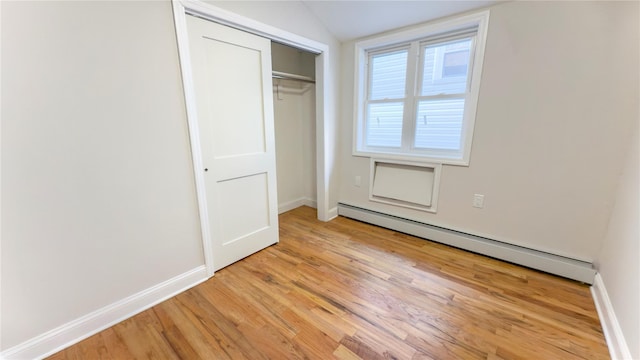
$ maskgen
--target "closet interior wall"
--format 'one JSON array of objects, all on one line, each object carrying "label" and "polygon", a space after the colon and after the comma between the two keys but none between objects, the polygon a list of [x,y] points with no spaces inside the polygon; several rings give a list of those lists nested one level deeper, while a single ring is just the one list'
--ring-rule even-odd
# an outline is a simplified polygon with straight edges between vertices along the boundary
[{"label": "closet interior wall", "polygon": [[[279,214],[304,205],[316,208],[316,174],[315,85],[309,82],[273,77],[273,88],[276,152]],[[315,55],[292,47],[272,42],[272,63],[273,71],[307,77],[311,79],[315,79]]]}]

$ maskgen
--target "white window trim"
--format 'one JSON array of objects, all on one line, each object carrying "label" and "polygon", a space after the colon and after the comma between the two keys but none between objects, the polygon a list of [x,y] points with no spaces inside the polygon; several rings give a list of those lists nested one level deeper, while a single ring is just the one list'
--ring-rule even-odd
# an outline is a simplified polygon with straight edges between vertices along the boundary
[{"label": "white window trim", "polygon": [[[352,152],[353,156],[370,157],[383,156],[390,159],[465,166],[469,165],[472,143],[484,56],[490,11],[487,10],[463,16],[430,23],[423,26],[360,41],[355,44],[355,67],[354,86],[355,92],[354,101],[353,146]],[[360,130],[364,128],[364,105],[367,94],[365,87],[367,72],[367,50],[388,46],[404,42],[408,42],[444,33],[477,26],[475,50],[472,61],[472,71],[470,93],[465,104],[465,125],[462,136],[463,149],[461,158],[431,157],[423,155],[370,150],[363,151],[358,149],[358,145],[364,142],[364,133]]]}]

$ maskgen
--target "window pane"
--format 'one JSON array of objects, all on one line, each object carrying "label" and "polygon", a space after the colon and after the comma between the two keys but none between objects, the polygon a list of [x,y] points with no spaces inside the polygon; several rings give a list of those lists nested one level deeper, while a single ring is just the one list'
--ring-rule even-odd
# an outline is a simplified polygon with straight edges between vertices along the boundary
[{"label": "window pane", "polygon": [[367,119],[366,140],[367,146],[397,147],[401,147],[403,112],[403,103],[379,103],[375,104],[369,104],[367,111]]},{"label": "window pane", "polygon": [[371,64],[370,85],[369,100],[394,99],[405,98],[405,88],[407,64],[407,50],[374,55],[370,58]]},{"label": "window pane", "polygon": [[423,56],[424,62],[423,67],[423,77],[421,87],[421,95],[425,96],[443,94],[458,94],[466,92],[467,88],[467,81],[468,69],[470,58],[471,38],[461,40],[447,43],[430,45],[423,48]]},{"label": "window pane", "polygon": [[461,139],[464,109],[465,99],[442,99],[440,100],[424,100],[419,102],[416,122],[415,147],[420,148],[455,150],[459,150],[461,146]]}]

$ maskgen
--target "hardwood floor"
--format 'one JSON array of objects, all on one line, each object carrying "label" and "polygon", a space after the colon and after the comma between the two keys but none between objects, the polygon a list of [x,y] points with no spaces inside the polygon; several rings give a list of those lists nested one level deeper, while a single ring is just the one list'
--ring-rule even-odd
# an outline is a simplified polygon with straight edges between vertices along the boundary
[{"label": "hardwood floor", "polygon": [[503,262],[341,217],[328,223],[315,221],[315,210],[302,207],[279,216],[281,242],[221,270],[210,280],[54,355],[50,359],[356,359],[608,359],[609,355],[588,286]]}]

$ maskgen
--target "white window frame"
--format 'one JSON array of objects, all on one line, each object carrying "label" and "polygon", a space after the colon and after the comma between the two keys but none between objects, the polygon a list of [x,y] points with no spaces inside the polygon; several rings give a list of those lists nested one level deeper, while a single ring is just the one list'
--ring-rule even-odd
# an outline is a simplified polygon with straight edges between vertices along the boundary
[{"label": "white window frame", "polygon": [[[353,156],[373,157],[382,156],[391,159],[465,166],[469,165],[480,83],[489,18],[489,9],[484,11],[428,24],[422,26],[357,42],[355,46],[355,82],[353,140]],[[365,147],[365,108],[367,100],[368,57],[370,52],[382,48],[405,44],[452,32],[468,29],[473,27],[477,27],[474,46],[472,50],[470,62],[471,70],[469,92],[465,98],[465,104],[460,151],[455,153],[444,151],[440,152],[435,150],[423,151],[403,147],[396,149],[369,147]],[[419,60],[409,58],[410,71],[415,71],[414,74],[407,73],[407,82],[414,83],[419,80],[421,69],[410,64]],[[403,136],[406,131],[403,127]],[[413,97],[418,98],[417,94]]]}]

